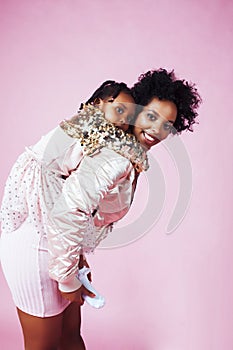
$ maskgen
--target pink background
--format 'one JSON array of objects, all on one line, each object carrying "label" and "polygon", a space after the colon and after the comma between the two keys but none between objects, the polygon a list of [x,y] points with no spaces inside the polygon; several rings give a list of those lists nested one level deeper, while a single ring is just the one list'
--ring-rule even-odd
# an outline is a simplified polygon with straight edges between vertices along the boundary
[{"label": "pink background", "polygon": [[[174,189],[179,186],[175,168],[167,160],[165,168],[165,175],[167,190],[164,209],[158,221],[146,235],[132,244],[117,249],[99,250],[90,259],[96,288],[106,296],[107,304],[102,310],[95,310],[88,306],[83,307],[83,332],[88,350],[231,350],[233,346],[233,317],[232,246],[233,242],[231,226],[232,208],[232,134],[233,130],[232,113],[232,53],[233,5],[232,1],[145,0],[139,3],[132,0],[107,1],[43,0],[26,1],[0,0],[0,25],[1,47],[0,63],[1,105],[1,194],[8,172],[18,154],[22,152],[25,146],[33,143],[61,120],[73,114],[81,101],[85,100],[101,82],[107,79],[123,80],[131,86],[139,74],[153,68],[174,68],[177,76],[196,82],[203,99],[203,104],[200,110],[200,123],[193,134],[184,134],[182,138],[190,156],[193,172],[193,192],[188,211],[179,227],[170,235],[166,235],[165,229],[175,201]],[[14,307],[4,279],[1,274],[0,325],[1,350],[23,349],[22,339]],[[135,212],[140,211],[141,205],[140,197],[146,190],[142,183],[136,196]],[[152,151],[162,164],[165,153],[161,145]]]}]

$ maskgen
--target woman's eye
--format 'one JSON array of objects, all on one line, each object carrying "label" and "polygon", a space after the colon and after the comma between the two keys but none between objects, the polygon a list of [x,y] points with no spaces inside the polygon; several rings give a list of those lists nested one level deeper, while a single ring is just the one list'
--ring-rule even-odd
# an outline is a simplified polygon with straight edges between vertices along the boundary
[{"label": "woman's eye", "polygon": [[172,127],[172,124],[164,124],[164,129],[167,131],[171,131]]},{"label": "woman's eye", "polygon": [[116,110],[118,114],[123,114],[124,113],[124,109],[120,107],[116,107]]},{"label": "woman's eye", "polygon": [[156,120],[156,116],[155,115],[151,113],[147,113],[148,120],[149,119],[153,121]]}]

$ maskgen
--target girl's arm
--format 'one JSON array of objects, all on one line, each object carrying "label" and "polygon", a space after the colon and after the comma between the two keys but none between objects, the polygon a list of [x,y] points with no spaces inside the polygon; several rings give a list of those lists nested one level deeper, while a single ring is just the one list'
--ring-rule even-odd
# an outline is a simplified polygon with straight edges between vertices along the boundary
[{"label": "girl's arm", "polygon": [[88,156],[84,157],[77,170],[72,173],[69,178],[65,181],[62,193],[60,197],[55,204],[50,217],[50,221],[48,227],[48,234],[49,248],[51,256],[49,268],[49,272],[51,277],[59,282],[59,289],[64,292],[70,292],[78,289],[81,285],[76,276],[78,271],[79,257],[82,251],[82,242],[86,232],[91,231],[94,236],[96,233],[92,215],[93,211],[97,209],[100,199],[104,197],[110,189],[114,188],[118,182],[124,180],[132,170],[132,165],[127,159],[118,154],[113,151],[104,149],[99,153],[92,156]]}]

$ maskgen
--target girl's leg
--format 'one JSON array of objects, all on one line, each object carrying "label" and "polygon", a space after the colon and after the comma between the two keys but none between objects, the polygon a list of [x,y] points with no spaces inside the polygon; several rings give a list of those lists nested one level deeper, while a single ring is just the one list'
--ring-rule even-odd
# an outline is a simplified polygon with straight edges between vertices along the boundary
[{"label": "girl's leg", "polygon": [[26,313],[18,309],[17,310],[19,318],[22,328],[24,337],[25,349],[28,350],[57,350],[61,339],[62,331],[62,327],[63,313],[52,317],[42,318],[33,316]]},{"label": "girl's leg", "polygon": [[62,335],[59,350],[84,350],[86,349],[82,338],[80,333],[81,321],[81,307],[76,303],[71,303],[66,309],[63,313],[63,320]]}]

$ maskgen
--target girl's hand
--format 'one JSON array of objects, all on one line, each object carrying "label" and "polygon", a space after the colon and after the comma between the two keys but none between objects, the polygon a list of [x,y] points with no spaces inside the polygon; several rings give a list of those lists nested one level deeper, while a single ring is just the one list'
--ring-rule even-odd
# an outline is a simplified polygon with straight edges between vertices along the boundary
[{"label": "girl's hand", "polygon": [[73,292],[65,293],[66,292],[61,292],[62,295],[65,299],[70,301],[71,302],[75,302],[80,306],[84,304],[84,300],[82,296],[83,295],[87,295],[94,299],[95,295],[95,294],[89,291],[83,286],[82,285],[79,289]]},{"label": "girl's hand", "polygon": [[[80,255],[79,265],[79,269],[83,268],[84,266],[88,268],[89,268],[89,265],[87,261],[83,256],[84,255]],[[90,272],[87,276],[90,282],[92,282],[92,279],[91,274]]]},{"label": "girl's hand", "polygon": [[[83,286],[82,285],[79,289],[73,292],[65,293],[66,292],[61,292],[61,293],[63,297],[71,302],[77,302],[80,306],[83,305],[84,301],[84,300],[82,297],[82,295],[87,295],[91,297],[95,297],[95,294],[94,294],[89,291]],[[87,261],[84,257],[83,255],[80,255],[79,265],[79,269],[83,268],[84,266],[88,268],[89,268],[89,265]],[[87,276],[90,282],[92,282],[91,274],[90,272]]]}]

